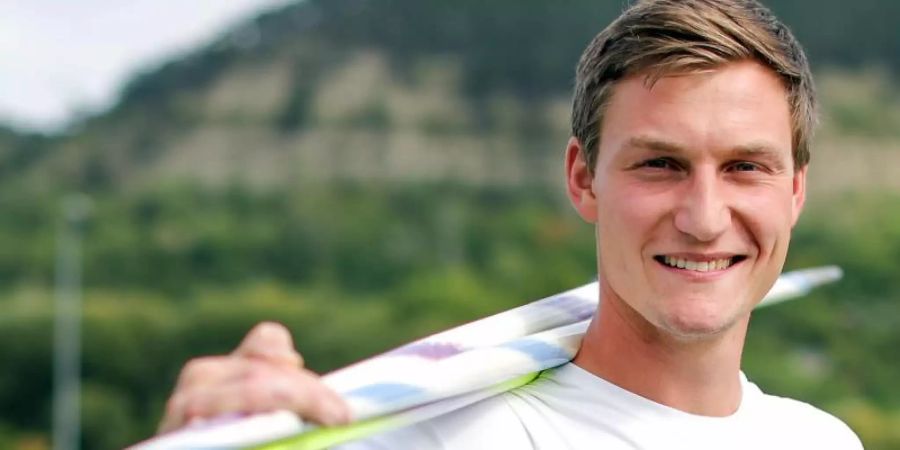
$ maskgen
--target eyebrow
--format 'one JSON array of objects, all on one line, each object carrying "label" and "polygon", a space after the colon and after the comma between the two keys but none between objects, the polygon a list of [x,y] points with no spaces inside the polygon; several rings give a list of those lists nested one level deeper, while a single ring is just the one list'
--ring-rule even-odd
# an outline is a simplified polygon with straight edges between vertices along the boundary
[{"label": "eyebrow", "polygon": [[666,153],[686,153],[685,148],[678,144],[653,138],[644,136],[631,137],[624,146],[629,149],[644,149],[657,152]]},{"label": "eyebrow", "polygon": [[[780,155],[781,151],[775,146],[763,141],[753,141],[746,144],[739,145],[729,150],[729,155],[733,157],[762,157],[777,170],[783,170],[785,167]],[[685,147],[676,143],[646,136],[637,136],[629,139],[625,144],[625,148],[630,149],[643,149],[655,152],[673,154],[684,154],[689,152]]]}]

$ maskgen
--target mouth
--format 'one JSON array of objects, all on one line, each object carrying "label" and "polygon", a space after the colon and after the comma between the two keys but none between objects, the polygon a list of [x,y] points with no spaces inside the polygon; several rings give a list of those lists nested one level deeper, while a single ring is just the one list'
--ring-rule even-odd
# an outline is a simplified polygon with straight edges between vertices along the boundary
[{"label": "mouth", "polygon": [[740,263],[746,259],[746,255],[739,255],[716,257],[686,257],[666,255],[656,255],[652,258],[659,263],[667,267],[695,272],[710,272],[726,270]]}]

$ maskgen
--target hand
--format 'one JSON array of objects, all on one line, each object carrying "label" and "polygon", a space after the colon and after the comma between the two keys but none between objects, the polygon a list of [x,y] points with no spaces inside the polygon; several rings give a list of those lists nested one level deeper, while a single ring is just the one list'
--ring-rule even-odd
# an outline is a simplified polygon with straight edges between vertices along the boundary
[{"label": "hand", "polygon": [[167,403],[165,415],[159,429],[160,434],[171,431],[190,423],[228,413],[254,413],[285,409],[295,411],[301,418],[326,425],[335,425],[349,422],[349,410],[341,398],[321,382],[318,375],[304,368],[302,356],[294,349],[291,335],[283,325],[271,322],[265,322],[257,325],[248,333],[240,345],[230,355],[201,357],[191,360],[183,367],[174,391]]}]

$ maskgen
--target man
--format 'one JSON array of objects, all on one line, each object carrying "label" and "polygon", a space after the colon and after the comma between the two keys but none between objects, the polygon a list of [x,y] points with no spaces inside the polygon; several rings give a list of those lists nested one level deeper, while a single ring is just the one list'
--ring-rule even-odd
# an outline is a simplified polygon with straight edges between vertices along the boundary
[{"label": "man", "polygon": [[[751,311],[773,285],[783,266],[792,229],[804,204],[809,142],[815,115],[814,91],[806,57],[788,29],[754,0],[649,0],[637,2],[590,43],[578,64],[573,114],[573,132],[566,149],[567,193],[580,217],[595,225],[602,302],[572,363],[545,372],[531,384],[434,420],[346,446],[350,448],[604,448],[674,448],[697,449],[748,448],[862,448],[857,436],[839,420],[804,403],[763,394],[740,373],[740,360]],[[198,359],[185,367],[161,428],[169,430],[191,420],[231,411],[258,411],[287,407],[307,418],[328,424],[347,420],[342,403],[302,367],[285,329],[266,323],[253,330],[232,356]]]}]

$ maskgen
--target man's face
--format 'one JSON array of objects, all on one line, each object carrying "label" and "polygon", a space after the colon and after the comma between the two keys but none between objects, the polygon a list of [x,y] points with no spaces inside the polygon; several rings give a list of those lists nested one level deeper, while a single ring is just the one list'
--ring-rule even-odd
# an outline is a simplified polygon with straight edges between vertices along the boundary
[{"label": "man's face", "polygon": [[661,78],[652,88],[644,84],[644,76],[633,76],[617,83],[603,119],[597,162],[593,177],[573,150],[579,143],[571,140],[567,164],[570,197],[583,218],[596,224],[599,272],[605,304],[615,303],[636,321],[683,339],[717,335],[742,320],[771,287],[783,267],[791,232],[804,202],[805,168],[793,168],[790,112],[785,88],[770,70],[755,62],[731,63],[708,73]]}]

